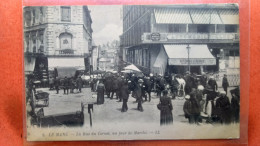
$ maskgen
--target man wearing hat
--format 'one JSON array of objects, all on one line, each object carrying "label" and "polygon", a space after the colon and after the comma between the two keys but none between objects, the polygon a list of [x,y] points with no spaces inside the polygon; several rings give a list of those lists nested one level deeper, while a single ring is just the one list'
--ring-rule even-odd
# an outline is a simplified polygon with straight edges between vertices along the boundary
[{"label": "man wearing hat", "polygon": [[183,109],[185,116],[185,118],[188,118],[190,124],[198,124],[200,115],[200,110],[199,105],[194,97],[189,95],[186,95],[185,98],[186,100],[184,104]]},{"label": "man wearing hat", "polygon": [[143,112],[142,101],[143,101],[142,98],[142,94],[144,91],[143,92],[144,88],[143,85],[143,81],[144,80],[140,79],[139,78],[138,83],[135,89],[136,99],[138,103],[137,110],[138,110],[142,112]]},{"label": "man wearing hat", "polygon": [[208,85],[210,86],[213,91],[217,91],[218,90],[218,86],[216,82],[216,81],[213,76],[210,76],[209,78]]},{"label": "man wearing hat", "polygon": [[227,88],[229,87],[229,83],[227,79],[227,75],[225,73],[222,81],[222,86],[225,92],[227,93]]},{"label": "man wearing hat", "polygon": [[216,115],[220,118],[220,122],[223,124],[229,124],[231,120],[231,116],[230,103],[225,91],[220,91],[219,99],[218,97],[216,100],[215,110]]}]

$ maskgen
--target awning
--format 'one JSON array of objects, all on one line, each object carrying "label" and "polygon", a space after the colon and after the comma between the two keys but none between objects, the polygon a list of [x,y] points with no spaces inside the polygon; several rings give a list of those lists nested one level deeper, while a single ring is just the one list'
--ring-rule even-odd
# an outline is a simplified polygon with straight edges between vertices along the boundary
[{"label": "awning", "polygon": [[[191,66],[210,65],[216,65],[216,60],[214,56],[212,55],[207,46],[208,45],[188,45],[190,46],[189,57],[190,64]],[[168,64],[171,65],[177,65],[181,66],[188,65],[188,54],[187,45],[164,45],[165,50],[168,56]]]},{"label": "awning", "polygon": [[216,10],[208,9],[193,9],[189,11],[191,12],[190,13],[193,23],[196,24],[222,24],[221,18],[219,16]]},{"label": "awning", "polygon": [[166,67],[167,67],[167,55],[163,48],[161,48],[159,53],[156,59],[152,69],[152,72],[155,73],[164,75]]},{"label": "awning", "polygon": [[72,58],[66,57],[59,57],[55,58],[48,58],[48,68],[67,67],[73,67],[80,68],[85,67],[84,58],[78,58],[70,57]]},{"label": "awning", "polygon": [[155,18],[156,23],[161,24],[174,24],[172,23],[179,24],[192,24],[192,21],[190,17],[189,12],[187,9],[174,8],[168,9],[162,8],[158,8],[154,10]]},{"label": "awning", "polygon": [[49,71],[54,70],[54,68],[56,68],[58,73],[58,77],[61,78],[65,77],[65,76],[69,77],[73,77],[75,74],[77,70],[85,70],[84,58],[74,58],[64,57],[61,57],[57,58],[48,58],[48,67]]},{"label": "awning", "polygon": [[219,14],[223,22],[223,24],[239,24],[239,11],[235,9],[236,10],[232,10],[222,9],[224,10],[219,10]]}]

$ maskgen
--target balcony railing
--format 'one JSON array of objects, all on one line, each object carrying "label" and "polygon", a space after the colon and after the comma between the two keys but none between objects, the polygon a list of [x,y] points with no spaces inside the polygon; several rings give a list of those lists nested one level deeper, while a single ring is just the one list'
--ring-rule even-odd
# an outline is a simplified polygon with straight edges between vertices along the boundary
[{"label": "balcony railing", "polygon": [[172,43],[170,42],[182,43],[186,43],[198,41],[198,43],[204,42],[218,43],[224,42],[222,43],[229,42],[234,42],[239,41],[239,33],[144,33],[142,36],[142,43],[156,43],[167,42]]}]

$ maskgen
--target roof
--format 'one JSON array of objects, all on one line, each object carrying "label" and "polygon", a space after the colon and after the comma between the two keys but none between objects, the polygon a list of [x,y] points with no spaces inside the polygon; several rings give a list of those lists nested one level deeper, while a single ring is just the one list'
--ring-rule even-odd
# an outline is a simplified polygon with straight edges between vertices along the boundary
[{"label": "roof", "polygon": [[155,19],[156,23],[170,24],[171,23],[188,24],[192,24],[192,22],[190,18],[189,11],[186,9],[181,9],[177,8],[171,9],[159,8],[154,10],[155,15]]},{"label": "roof", "polygon": [[208,9],[182,8],[155,8],[154,11],[155,22],[159,24],[239,24],[239,16],[238,9],[212,9],[206,8]]},{"label": "roof", "polygon": [[221,18],[223,22],[223,24],[239,24],[239,19],[238,14],[239,16],[239,11],[237,10],[220,10],[219,13]]},{"label": "roof", "polygon": [[221,18],[219,16],[217,10],[207,9],[192,9],[191,11],[190,9],[190,14],[194,24],[222,24]]}]

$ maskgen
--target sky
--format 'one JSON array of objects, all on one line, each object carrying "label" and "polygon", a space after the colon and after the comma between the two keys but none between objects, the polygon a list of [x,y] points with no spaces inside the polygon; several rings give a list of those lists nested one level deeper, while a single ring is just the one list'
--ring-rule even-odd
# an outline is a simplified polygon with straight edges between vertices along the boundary
[{"label": "sky", "polygon": [[122,7],[121,5],[100,5],[98,6],[88,6],[89,10],[91,11],[90,13],[92,20],[92,24],[93,34],[92,34],[95,45],[98,45],[107,44],[107,42],[110,42],[114,40],[119,40],[119,36],[121,35],[123,30],[122,23],[121,15]]}]

